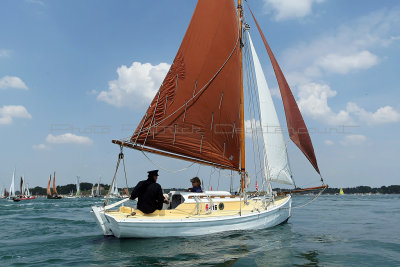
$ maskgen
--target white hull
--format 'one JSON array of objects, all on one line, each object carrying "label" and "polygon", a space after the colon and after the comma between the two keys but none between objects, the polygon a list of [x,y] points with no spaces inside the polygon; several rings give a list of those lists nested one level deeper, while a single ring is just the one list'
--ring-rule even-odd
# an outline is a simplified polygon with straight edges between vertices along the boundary
[{"label": "white hull", "polygon": [[280,224],[288,220],[291,214],[291,196],[285,202],[270,209],[261,211],[255,211],[249,214],[243,215],[224,216],[203,218],[192,217],[192,218],[170,220],[150,219],[134,219],[130,218],[122,219],[116,219],[111,215],[105,213],[103,208],[99,207],[92,207],[93,212],[105,235],[113,235],[119,238],[144,238],[161,237],[184,236],[191,236],[211,234],[228,231],[255,229],[260,229],[272,227]]}]

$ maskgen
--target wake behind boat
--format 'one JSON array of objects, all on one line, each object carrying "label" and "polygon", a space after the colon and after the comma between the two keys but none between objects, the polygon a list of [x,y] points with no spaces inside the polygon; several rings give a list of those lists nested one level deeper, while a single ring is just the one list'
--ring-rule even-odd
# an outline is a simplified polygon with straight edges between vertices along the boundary
[{"label": "wake behind boat", "polygon": [[[92,207],[92,211],[104,234],[121,238],[136,237],[190,236],[215,233],[234,230],[256,229],[272,227],[287,221],[291,215],[291,206],[292,198],[290,193],[278,195],[272,191],[271,182],[294,185],[286,148],[286,144],[282,131],[272,133],[259,131],[256,121],[260,121],[261,126],[281,128],[268,85],[250,37],[250,31],[239,0],[237,10],[233,0],[199,0],[184,38],[172,65],[162,84],[137,128],[129,139],[112,141],[120,146],[116,172],[109,188],[113,188],[120,162],[124,163],[123,147],[127,147],[141,151],[147,157],[146,153],[152,153],[176,159],[188,161],[238,173],[241,186],[236,194],[223,191],[207,191],[203,193],[169,192],[169,204],[164,204],[163,209],[147,215],[135,208],[123,206],[127,199],[109,205]],[[283,74],[257,22],[253,16],[266,48],[275,72],[282,97],[290,138],[304,154],[316,170],[320,174],[310,137],[299,109]],[[243,65],[246,67],[246,86],[249,92],[247,98],[251,128],[255,164],[255,180],[260,173],[262,180],[262,189],[251,196],[247,191],[250,181],[246,167],[244,95]],[[324,184],[320,188],[326,188]]]}]

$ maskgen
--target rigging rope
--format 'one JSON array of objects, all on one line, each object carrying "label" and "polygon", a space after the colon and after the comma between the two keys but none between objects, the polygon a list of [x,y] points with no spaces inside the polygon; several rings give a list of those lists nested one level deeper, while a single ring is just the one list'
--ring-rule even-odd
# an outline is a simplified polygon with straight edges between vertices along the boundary
[{"label": "rigging rope", "polygon": [[[316,195],[309,201],[303,204],[296,206],[292,206],[291,209],[301,208],[306,206],[310,204],[314,201],[325,191],[327,187],[324,188]],[[290,209],[288,208],[279,208],[282,209]]]},{"label": "rigging rope", "polygon": [[[126,194],[127,192],[129,197],[129,189],[127,177],[126,173],[126,169],[125,165],[124,156],[122,157],[123,163],[124,173],[126,185],[126,191],[127,189]],[[121,149],[121,154],[122,152],[122,147]]]},{"label": "rigging rope", "polygon": [[176,173],[184,171],[188,169],[196,163],[197,162],[193,162],[188,166],[184,168],[177,170],[171,170],[164,168],[158,164],[156,163],[147,156],[143,150],[141,150],[141,151],[146,158],[154,165],[159,168],[167,172],[172,173]]},{"label": "rigging rope", "polygon": [[121,144],[120,148],[120,152],[118,156],[118,159],[115,171],[110,187],[106,196],[106,199],[104,203],[104,206],[107,206],[109,202],[109,197],[110,199],[111,192],[114,186],[114,184],[118,170],[121,159],[123,159],[124,155],[123,154],[123,147]]}]

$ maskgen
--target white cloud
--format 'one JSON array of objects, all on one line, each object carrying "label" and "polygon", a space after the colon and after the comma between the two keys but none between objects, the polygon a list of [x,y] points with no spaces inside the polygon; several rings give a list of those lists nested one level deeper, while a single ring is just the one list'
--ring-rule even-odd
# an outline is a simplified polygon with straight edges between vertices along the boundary
[{"label": "white cloud", "polygon": [[97,90],[93,89],[91,90],[86,92],[87,95],[98,95],[99,93]]},{"label": "white cloud", "polygon": [[264,0],[264,7],[267,13],[271,13],[270,10],[272,9],[275,16],[275,20],[279,21],[291,19],[296,18],[302,18],[312,13],[312,5],[315,3],[321,3],[325,0]]},{"label": "white cloud", "polygon": [[12,123],[14,118],[21,118],[30,119],[32,118],[31,114],[29,114],[25,107],[20,105],[8,105],[1,108],[0,109],[0,125],[10,124]]},{"label": "white cloud", "polygon": [[326,84],[307,83],[299,86],[298,89],[298,93],[299,97],[297,101],[299,107],[302,113],[309,116],[314,119],[329,125],[351,125],[357,123],[365,123],[370,126],[389,123],[395,123],[400,121],[400,113],[390,106],[379,107],[375,112],[370,112],[358,106],[356,103],[348,102],[345,109],[338,112],[337,113],[332,110],[328,103],[328,99],[336,96],[337,92],[333,90]]},{"label": "white cloud", "polygon": [[348,55],[329,54],[318,59],[316,64],[325,70],[334,73],[345,74],[353,70],[363,69],[367,69],[377,64],[378,62],[378,57],[367,50],[363,50],[363,51]]},{"label": "white cloud", "polygon": [[328,102],[328,98],[336,96],[337,92],[331,89],[328,85],[313,83],[310,83],[299,86],[299,98],[297,102],[300,109],[301,109],[302,113],[308,115],[314,119],[318,120],[330,125],[345,125],[352,124],[353,120],[350,116],[348,111],[342,110],[336,113],[329,107]]},{"label": "white cloud", "polygon": [[335,145],[333,144],[335,143],[331,140],[325,140],[324,143],[329,146]]},{"label": "white cloud", "polygon": [[325,32],[312,41],[307,43],[303,42],[285,51],[283,58],[283,65],[287,71],[291,72],[296,71],[303,70],[301,74],[305,75],[309,78],[321,77],[325,71],[343,74],[360,69],[366,69],[376,65],[379,61],[378,57],[371,51],[376,48],[382,47],[386,47],[396,41],[398,36],[400,36],[400,28],[395,26],[400,24],[400,9],[396,8],[391,10],[380,10],[349,22],[338,27],[332,31]]},{"label": "white cloud", "polygon": [[18,77],[14,76],[5,76],[1,78],[0,79],[0,89],[12,89],[10,88],[18,89],[22,89],[27,90],[28,88],[24,82]]},{"label": "white cloud", "polygon": [[51,148],[45,144],[40,144],[38,145],[33,145],[32,148],[36,150],[48,150]]},{"label": "white cloud", "polygon": [[11,50],[1,49],[0,50],[0,58],[3,57],[9,57],[11,53]]},{"label": "white cloud", "polygon": [[369,125],[375,125],[389,123],[395,123],[400,121],[400,113],[390,106],[385,106],[377,109],[376,112],[369,112],[364,109],[360,107],[355,103],[351,102],[350,101],[347,105],[347,110],[352,113],[356,115],[360,120],[368,124]]},{"label": "white cloud", "polygon": [[354,145],[359,145],[363,144],[367,141],[367,137],[363,135],[347,135],[341,142],[340,140],[341,145],[345,146]]},{"label": "white cloud", "polygon": [[60,135],[56,136],[50,134],[46,137],[46,141],[49,143],[56,144],[77,144],[90,145],[94,142],[88,137],[82,136],[78,136],[74,134],[70,133]]},{"label": "white cloud", "polygon": [[379,57],[372,52],[375,48],[386,47],[396,41],[400,35],[400,28],[395,26],[400,24],[400,8],[389,10],[383,9],[357,19],[339,27],[333,31],[325,33],[309,43],[302,43],[295,46],[285,52],[283,58],[283,66],[287,73],[288,81],[294,89],[298,89],[298,102],[302,112],[313,118],[329,125],[340,125],[357,123],[365,123],[370,126],[385,123],[394,123],[400,121],[399,112],[389,105],[378,108],[375,112],[368,111],[349,101],[346,107],[335,111],[330,105],[329,100],[339,94],[320,78],[327,74],[338,74],[342,75],[370,68],[379,63]]},{"label": "white cloud", "polygon": [[170,67],[170,65],[166,63],[161,63],[154,66],[149,63],[132,62],[134,63],[129,67],[123,65],[117,69],[118,79],[109,82],[109,87],[107,91],[102,91],[97,97],[97,99],[118,107],[123,107],[123,106],[135,108],[136,107],[142,107],[149,104],[153,98],[161,84]]},{"label": "white cloud", "polygon": [[44,2],[40,0],[25,0],[25,2],[33,4],[37,4],[43,6],[45,6]]}]

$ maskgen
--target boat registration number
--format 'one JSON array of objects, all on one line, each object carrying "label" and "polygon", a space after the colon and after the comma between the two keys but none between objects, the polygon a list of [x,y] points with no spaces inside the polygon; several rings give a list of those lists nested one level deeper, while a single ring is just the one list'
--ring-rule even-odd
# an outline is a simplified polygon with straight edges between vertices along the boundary
[{"label": "boat registration number", "polygon": [[217,204],[211,205],[207,203],[206,202],[205,207],[206,211],[212,210],[214,211],[218,210],[218,206]]}]

